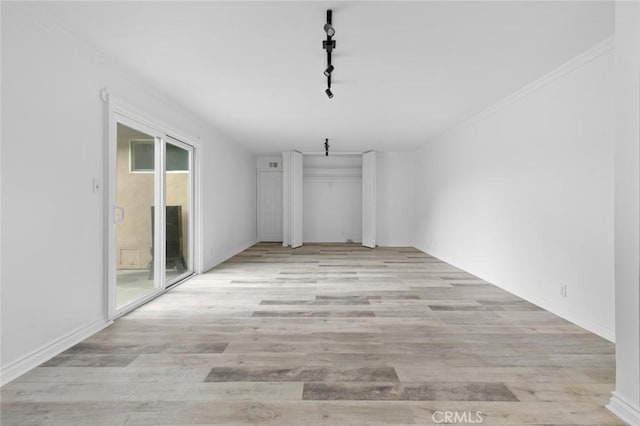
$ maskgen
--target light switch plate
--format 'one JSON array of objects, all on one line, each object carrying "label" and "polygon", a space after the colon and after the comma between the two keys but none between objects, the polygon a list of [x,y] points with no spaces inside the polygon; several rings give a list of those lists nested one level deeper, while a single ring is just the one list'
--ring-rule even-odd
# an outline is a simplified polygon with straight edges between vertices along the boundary
[{"label": "light switch plate", "polygon": [[102,188],[101,182],[99,179],[95,178],[93,178],[92,183],[92,190],[94,194],[99,193]]}]

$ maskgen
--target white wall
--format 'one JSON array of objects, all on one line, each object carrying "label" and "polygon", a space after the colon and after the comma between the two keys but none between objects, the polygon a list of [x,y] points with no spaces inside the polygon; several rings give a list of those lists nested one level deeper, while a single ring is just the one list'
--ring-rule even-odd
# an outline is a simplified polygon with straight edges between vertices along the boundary
[{"label": "white wall", "polygon": [[218,137],[210,131],[207,137],[201,137],[205,142],[205,152],[202,160],[203,202],[204,211],[203,216],[203,252],[204,256],[203,265],[205,271],[252,245],[257,242],[257,227],[256,223],[257,209],[256,201],[257,197],[255,162],[255,156],[239,146]]},{"label": "white wall", "polygon": [[345,242],[349,240],[358,243],[362,241],[362,180],[339,181],[335,180],[311,180],[305,179],[304,186],[304,217],[303,222],[304,230],[303,239],[304,243],[319,242]]},{"label": "white wall", "polygon": [[640,33],[640,4],[636,2],[616,2],[616,24],[615,47],[616,57],[615,114],[616,137],[615,164],[615,258],[616,338],[616,389],[608,407],[629,424],[640,425],[640,228]]},{"label": "white wall", "polygon": [[[362,162],[360,156],[346,156],[332,155],[328,156],[305,156],[304,213],[304,242],[343,242],[349,239],[360,243],[362,236],[362,189],[361,172]],[[413,227],[415,184],[415,152],[378,152],[376,154],[376,178],[377,204],[376,221],[377,245],[382,246],[414,246],[415,234]]]},{"label": "white wall", "polygon": [[303,222],[303,239],[304,243],[319,242],[345,242],[349,240],[356,242],[362,242],[362,160],[360,156],[347,156],[331,155],[327,157],[316,155],[304,155]]},{"label": "white wall", "polygon": [[103,104],[99,97],[99,91],[105,87],[152,117],[200,137],[202,148],[203,255],[205,267],[210,267],[255,242],[255,158],[245,150],[225,140],[202,121],[156,94],[133,76],[95,55],[92,48],[43,22],[34,22],[20,3],[2,3],[2,247],[1,274],[2,374],[4,380],[99,328],[105,321],[105,301],[103,215],[105,208],[102,192],[92,194],[92,179],[97,177],[105,183],[104,126]]},{"label": "white wall", "polygon": [[283,165],[283,158],[281,153],[280,155],[264,156],[257,156],[256,161],[257,170],[282,171]]},{"label": "white wall", "polygon": [[414,218],[415,192],[415,152],[383,152],[377,151],[376,156],[376,190],[377,206],[376,223],[377,245],[382,246],[408,246],[413,247],[415,243]]},{"label": "white wall", "polygon": [[[609,40],[483,114],[425,145],[419,153],[417,162],[416,223],[418,248],[504,288],[609,339],[614,337],[613,228],[613,59],[612,44]],[[568,298],[560,298],[560,284],[567,284]]]}]

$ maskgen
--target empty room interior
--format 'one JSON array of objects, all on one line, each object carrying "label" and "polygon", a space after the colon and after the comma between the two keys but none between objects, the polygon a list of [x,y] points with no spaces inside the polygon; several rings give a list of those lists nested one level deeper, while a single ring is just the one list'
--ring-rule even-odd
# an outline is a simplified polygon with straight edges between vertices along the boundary
[{"label": "empty room interior", "polygon": [[640,425],[640,1],[236,1],[74,1],[1,1],[1,289],[1,425],[398,425],[471,424],[522,425]]}]

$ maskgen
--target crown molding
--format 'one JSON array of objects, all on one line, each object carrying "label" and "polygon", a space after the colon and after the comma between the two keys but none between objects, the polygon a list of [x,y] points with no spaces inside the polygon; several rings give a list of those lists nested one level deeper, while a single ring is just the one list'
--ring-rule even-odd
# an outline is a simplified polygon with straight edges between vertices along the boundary
[{"label": "crown molding", "polygon": [[549,85],[553,82],[569,74],[614,49],[614,36],[612,35],[603,40],[584,52],[561,65],[548,73],[528,84],[489,107],[458,124],[429,139],[427,143],[434,141],[466,128],[483,120],[525,97]]}]

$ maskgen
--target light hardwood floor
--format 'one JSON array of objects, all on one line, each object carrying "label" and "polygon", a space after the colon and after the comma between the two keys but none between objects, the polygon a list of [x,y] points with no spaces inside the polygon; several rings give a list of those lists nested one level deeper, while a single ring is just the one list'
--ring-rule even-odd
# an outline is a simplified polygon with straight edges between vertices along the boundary
[{"label": "light hardwood floor", "polygon": [[2,388],[2,425],[178,425],[205,424],[366,425],[441,424],[447,415],[463,424],[540,425],[623,425],[603,407],[614,385],[614,345],[546,311],[413,248],[379,248],[372,250],[349,244],[306,245],[294,251],[276,244],[258,244],[210,271],[178,287],[8,385]]}]

